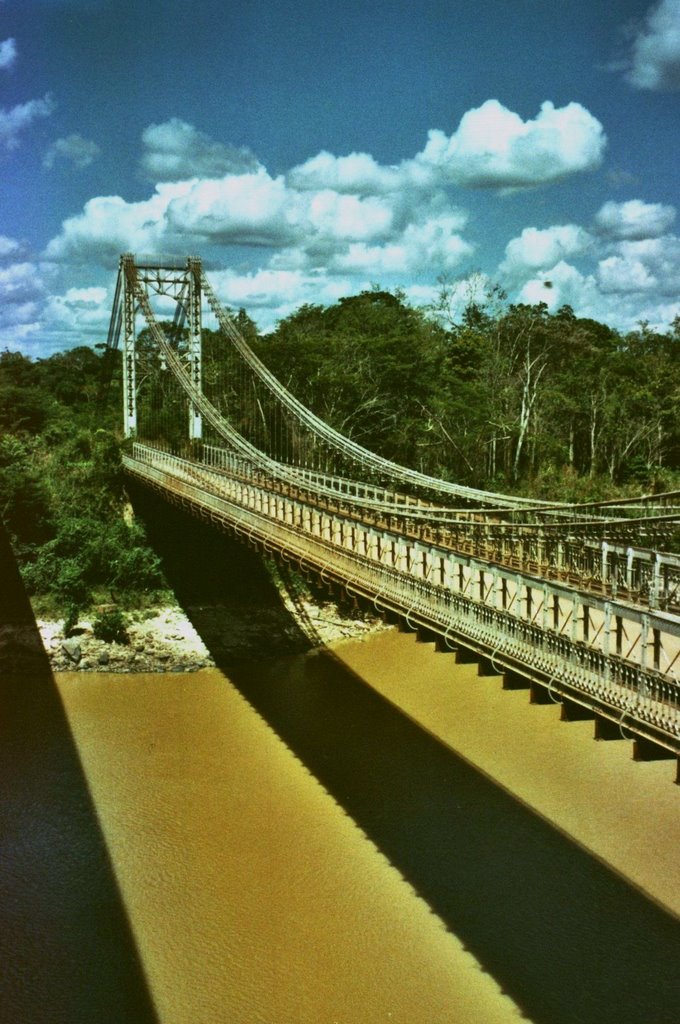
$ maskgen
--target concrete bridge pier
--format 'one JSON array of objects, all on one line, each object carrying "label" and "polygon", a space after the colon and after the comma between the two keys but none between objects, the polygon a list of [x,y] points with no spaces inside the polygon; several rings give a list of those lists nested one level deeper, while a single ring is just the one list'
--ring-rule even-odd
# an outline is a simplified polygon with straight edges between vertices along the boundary
[{"label": "concrete bridge pier", "polygon": [[665,748],[662,748],[655,744],[649,744],[655,749],[652,757],[641,757],[637,756],[638,750],[636,740],[634,744],[633,758],[638,761],[645,760],[664,760],[674,758],[676,762],[676,772],[674,782],[676,785],[680,785],[680,755],[677,754]]},{"label": "concrete bridge pier", "polygon": [[502,689],[507,690],[530,689],[530,682],[528,678],[507,668],[503,676]]},{"label": "concrete bridge pier", "polygon": [[361,606],[360,602],[356,595],[348,592],[343,588],[338,591],[336,598],[336,602],[339,608],[344,612],[353,613],[359,611]]},{"label": "concrete bridge pier", "polygon": [[395,625],[401,630],[400,625],[402,621],[400,614],[390,609],[385,608],[380,611],[381,616],[384,622],[389,625]]},{"label": "concrete bridge pier", "polygon": [[638,761],[648,761],[677,758],[677,756],[674,752],[644,737],[638,736],[633,739],[633,760]]},{"label": "concrete bridge pier", "polygon": [[562,704],[560,717],[562,721],[571,721],[594,720],[595,716],[594,710],[566,697],[562,699]]},{"label": "concrete bridge pier", "polygon": [[407,617],[397,614],[397,627],[399,632],[402,633],[413,634],[418,632],[417,627],[410,624]]},{"label": "concrete bridge pier", "polygon": [[353,606],[362,613],[375,614],[375,609],[371,600],[361,595],[353,595]]},{"label": "concrete bridge pier", "polygon": [[680,785],[680,758],[676,753],[645,737],[628,734],[625,728],[625,722],[614,721],[596,714],[594,724],[594,739],[607,741],[616,740],[625,740],[632,741],[633,745],[632,757],[634,761],[643,762],[676,759],[676,772],[675,783]]},{"label": "concrete bridge pier", "polygon": [[619,723],[611,720],[600,715],[596,715],[594,722],[594,739],[599,740],[608,741],[628,739],[624,734]]},{"label": "concrete bridge pier", "polygon": [[416,639],[418,643],[432,643],[436,645],[439,639],[439,635],[434,631],[422,626],[418,626],[416,630]]},{"label": "concrete bridge pier", "polygon": [[561,704],[562,698],[552,692],[551,687],[532,681],[529,682],[530,698],[530,703],[538,705],[553,704]]},{"label": "concrete bridge pier", "polygon": [[504,675],[503,671],[496,668],[491,658],[483,656],[479,656],[478,661],[478,675],[485,677],[502,676]]}]

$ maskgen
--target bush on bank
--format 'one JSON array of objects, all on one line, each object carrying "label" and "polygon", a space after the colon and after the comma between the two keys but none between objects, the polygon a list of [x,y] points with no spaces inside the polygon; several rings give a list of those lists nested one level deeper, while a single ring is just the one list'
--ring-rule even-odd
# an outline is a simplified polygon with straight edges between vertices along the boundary
[{"label": "bush on bank", "polygon": [[118,437],[107,423],[108,409],[97,410],[97,418],[105,425],[93,428],[94,399],[101,374],[101,359],[94,351],[78,349],[35,363],[13,353],[0,353],[0,422],[5,427],[0,439],[0,516],[9,533],[27,589],[43,613],[64,617],[72,628],[81,613],[94,603],[117,602],[128,608],[143,604],[166,589],[160,561],[147,543],[143,527],[133,518],[125,490]]}]

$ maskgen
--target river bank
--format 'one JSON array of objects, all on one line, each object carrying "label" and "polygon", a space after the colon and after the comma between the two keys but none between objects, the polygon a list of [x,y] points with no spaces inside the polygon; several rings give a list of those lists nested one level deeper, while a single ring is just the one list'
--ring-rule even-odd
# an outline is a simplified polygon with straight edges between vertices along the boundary
[{"label": "river bank", "polygon": [[[210,620],[210,637],[219,634],[220,655],[234,659],[298,653],[345,639],[361,639],[386,628],[378,617],[343,613],[333,601],[317,602],[308,597],[297,597],[294,602],[287,594],[281,594],[281,606],[263,606],[254,617],[251,607],[242,612],[235,608],[203,606],[191,610],[191,616],[178,605],[167,604],[140,614],[127,616],[128,643],[106,642],[94,637],[93,618],[85,617],[65,636],[63,620],[37,619],[37,627],[53,671],[145,673],[190,672],[215,667],[215,660],[191,619]],[[0,630],[0,645],[22,645],[21,629],[17,628]]]}]

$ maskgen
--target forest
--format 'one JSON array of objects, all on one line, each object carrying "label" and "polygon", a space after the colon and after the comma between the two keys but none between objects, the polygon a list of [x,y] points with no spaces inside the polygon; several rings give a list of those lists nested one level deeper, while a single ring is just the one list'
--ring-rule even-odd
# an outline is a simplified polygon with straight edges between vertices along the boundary
[{"label": "forest", "polygon": [[[305,305],[263,336],[243,309],[234,314],[235,323],[262,360],[303,403],[334,427],[378,454],[433,475],[492,490],[571,502],[680,489],[680,317],[662,334],[644,324],[624,335],[597,321],[577,317],[568,306],[550,314],[547,305],[511,305],[497,287],[467,305],[459,318],[453,315],[452,289],[443,281],[437,302],[429,309],[414,308],[403,295],[374,288],[329,306]],[[164,590],[162,568],[132,510],[120,464],[121,376],[117,364],[109,389],[102,388],[105,345],[77,348],[34,361],[16,352],[0,352],[0,517],[9,533],[29,592],[50,611],[73,620],[95,601],[131,607]],[[140,357],[150,371],[140,377],[140,388],[156,392],[157,401],[171,403],[151,354],[147,333],[139,335]],[[216,378],[226,343],[217,333],[204,329],[204,375]],[[166,325],[179,352],[186,344],[185,331]]]}]

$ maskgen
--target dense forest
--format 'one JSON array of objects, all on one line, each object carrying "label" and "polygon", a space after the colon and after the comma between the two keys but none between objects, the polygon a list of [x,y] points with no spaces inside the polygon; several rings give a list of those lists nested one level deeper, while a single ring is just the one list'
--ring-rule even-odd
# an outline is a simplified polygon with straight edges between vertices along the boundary
[{"label": "dense forest", "polygon": [[[509,305],[497,288],[467,306],[459,319],[452,316],[452,291],[443,283],[437,304],[427,311],[410,306],[402,294],[374,289],[327,306],[305,305],[263,337],[243,309],[234,318],[259,356],[297,397],[331,425],[379,454],[438,476],[479,487],[572,501],[680,487],[680,318],[661,334],[643,324],[625,336],[596,321],[576,317],[568,306],[551,315],[546,305]],[[108,392],[101,392],[104,346],[78,348],[36,361],[8,351],[0,352],[0,516],[10,534],[29,592],[61,615],[74,619],[95,600],[130,606],[164,588],[161,567],[130,507],[120,466],[120,368]],[[145,332],[140,333],[140,360],[150,372],[140,375],[139,385],[169,404]],[[216,375],[225,343],[215,332],[204,330],[204,373]],[[167,326],[179,351],[187,342],[183,331]]]},{"label": "dense forest", "polygon": [[449,295],[443,287],[437,309],[426,312],[409,307],[402,297],[377,290],[339,301],[331,307],[306,306],[280,324],[276,332],[260,341],[258,353],[294,393],[329,423],[378,453],[440,477],[495,490],[522,491],[568,500],[613,494],[629,483],[639,490],[670,489],[680,464],[680,318],[662,335],[643,326],[626,337],[593,320],[577,318],[568,306],[551,315],[545,304],[504,306],[502,293],[492,292],[485,303],[469,303],[459,322],[448,316]]}]

